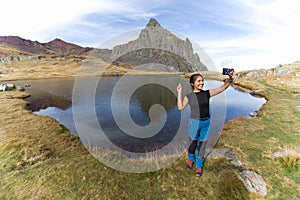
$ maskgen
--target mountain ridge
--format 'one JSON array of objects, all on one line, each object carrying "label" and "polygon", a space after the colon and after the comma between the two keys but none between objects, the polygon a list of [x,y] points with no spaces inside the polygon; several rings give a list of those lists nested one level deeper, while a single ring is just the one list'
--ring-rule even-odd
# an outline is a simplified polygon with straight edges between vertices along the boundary
[{"label": "mountain ridge", "polygon": [[207,67],[201,62],[198,54],[194,52],[192,44],[187,37],[184,41],[160,25],[156,19],[151,18],[145,27],[140,33],[138,39],[129,42],[125,44],[116,45],[111,49],[104,49],[89,47],[83,47],[79,45],[67,42],[61,39],[57,38],[45,43],[22,38],[18,36],[0,36],[0,59],[2,63],[12,62],[22,60],[31,60],[30,56],[37,56],[43,58],[47,57],[47,59],[61,57],[65,58],[74,56],[82,61],[89,57],[102,59],[104,62],[108,62],[114,64],[118,63],[123,68],[131,69],[134,66],[144,66],[145,63],[154,63],[154,67],[149,70],[160,71],[160,67],[155,68],[155,64],[161,64],[172,71],[185,72],[189,72],[201,70],[207,71]]},{"label": "mountain ridge", "polygon": [[[191,41],[186,37],[184,41],[172,33],[168,30],[162,27],[156,19],[151,18],[145,28],[141,30],[141,31],[137,39],[131,41],[125,44],[117,45],[112,50],[113,57],[116,61],[121,56],[122,61],[137,65],[144,64],[140,61],[146,57],[146,59],[149,63],[149,57],[146,56],[151,54],[153,58],[152,61],[154,63],[158,63],[174,67],[179,71],[189,72],[202,70],[207,71],[207,67],[201,62],[199,57],[197,53],[194,53],[193,47]],[[123,59],[127,54],[131,54],[127,58]],[[171,58],[167,60],[166,58]]]},{"label": "mountain ridge", "polygon": [[82,47],[78,45],[71,43],[66,42],[61,39],[56,38],[46,43],[43,43],[22,38],[18,36],[0,36],[0,44],[9,46],[28,53],[37,54],[47,54],[62,53],[66,53],[70,51],[69,53],[79,54],[87,52],[93,49],[94,48],[86,47]]}]

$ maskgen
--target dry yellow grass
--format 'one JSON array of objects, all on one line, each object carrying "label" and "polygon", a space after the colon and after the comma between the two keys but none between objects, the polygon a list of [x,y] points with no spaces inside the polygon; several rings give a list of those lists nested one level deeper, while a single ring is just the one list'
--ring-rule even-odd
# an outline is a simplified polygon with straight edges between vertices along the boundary
[{"label": "dry yellow grass", "polygon": [[26,102],[22,99],[27,94],[20,92],[0,93],[0,104],[10,104],[5,107],[0,107],[0,170],[1,178],[0,199],[163,199],[167,198],[176,199],[188,198],[199,199],[219,199],[225,196],[231,199],[248,199],[249,195],[237,177],[233,168],[226,164],[227,160],[220,160],[208,161],[205,175],[200,179],[195,177],[194,172],[186,169],[184,155],[171,165],[158,171],[136,174],[121,172],[110,168],[102,164],[94,158],[80,142],[79,138],[72,136],[68,130],[52,118],[35,115],[24,109]]},{"label": "dry yellow grass", "polygon": [[[1,178],[0,199],[164,199],[168,198],[173,199],[297,199],[300,195],[299,184],[299,160],[297,156],[300,150],[296,148],[299,144],[300,111],[299,107],[300,97],[297,87],[289,87],[290,76],[280,78],[283,82],[283,86],[278,87],[278,79],[264,79],[255,81],[240,79],[239,84],[247,87],[249,91],[258,89],[269,101],[260,109],[257,117],[251,119],[241,118],[230,121],[224,128],[218,146],[229,148],[235,152],[242,161],[248,164],[251,169],[263,176],[268,186],[268,195],[264,198],[253,195],[246,191],[243,185],[236,175],[237,170],[228,165],[227,161],[223,159],[215,160],[207,160],[205,174],[200,180],[195,178],[193,173],[185,168],[186,159],[184,155],[170,166],[158,171],[140,174],[130,174],[111,169],[102,164],[89,154],[78,138],[70,134],[68,130],[52,118],[35,115],[25,109],[26,103],[23,99],[27,93],[15,92],[0,93],[0,103],[5,106],[0,106],[0,170]],[[0,80],[15,79],[41,78],[63,76],[73,76],[81,66],[71,59],[56,61],[45,61],[41,60],[34,63],[23,62],[14,63],[8,66],[0,65],[0,71],[8,68],[12,72],[1,74]],[[281,148],[297,151],[282,158],[272,159],[264,157],[264,155],[277,152]],[[112,72],[119,71],[124,74],[123,69],[112,66]],[[138,71],[135,75],[144,74],[144,71]]]}]

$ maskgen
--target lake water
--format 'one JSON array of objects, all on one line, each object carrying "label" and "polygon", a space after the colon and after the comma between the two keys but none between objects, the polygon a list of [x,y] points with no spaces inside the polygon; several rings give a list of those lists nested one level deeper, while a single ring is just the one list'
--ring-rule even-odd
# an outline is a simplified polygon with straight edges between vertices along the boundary
[{"label": "lake water", "polygon": [[[106,147],[111,149],[112,144],[128,152],[140,153],[149,152],[162,148],[175,140],[179,143],[185,140],[182,135],[186,136],[187,121],[189,114],[189,107],[183,111],[177,110],[176,89],[178,82],[182,82],[184,94],[187,94],[190,90],[187,80],[179,77],[159,76],[127,76],[121,77],[81,78],[82,79],[66,78],[35,80],[14,82],[15,84],[23,85],[27,83],[31,85],[27,90],[32,96],[27,99],[30,103],[29,109],[33,110],[35,114],[53,117],[68,128],[74,135],[79,135],[83,143],[87,144],[92,147],[97,146]],[[209,142],[211,146],[215,145],[224,123],[231,119],[241,116],[249,116],[250,111],[254,113],[267,101],[263,98],[255,97],[247,93],[242,92],[230,87],[221,94],[211,98],[211,114],[212,122]],[[214,89],[223,83],[218,81],[205,80],[205,89]]]}]

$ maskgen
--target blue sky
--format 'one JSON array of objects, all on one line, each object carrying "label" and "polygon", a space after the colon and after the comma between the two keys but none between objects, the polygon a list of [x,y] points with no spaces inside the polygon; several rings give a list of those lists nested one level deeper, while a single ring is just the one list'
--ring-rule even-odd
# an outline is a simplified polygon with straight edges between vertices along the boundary
[{"label": "blue sky", "polygon": [[177,0],[79,0],[28,0],[24,1],[18,0],[6,0],[1,3],[0,22],[1,26],[0,35],[16,35],[28,39],[41,42],[47,42],[56,38],[60,38],[68,42],[75,43],[79,45],[97,47],[110,38],[128,31],[144,28],[151,17],[157,19],[162,26],[172,32],[178,32],[196,42],[211,58],[218,70],[224,67],[233,67],[239,71],[248,69],[267,68],[275,67],[280,64],[290,63],[300,60],[300,42],[299,38],[300,32],[299,24],[300,20],[300,0],[294,0],[209,0],[187,0],[183,1]]}]

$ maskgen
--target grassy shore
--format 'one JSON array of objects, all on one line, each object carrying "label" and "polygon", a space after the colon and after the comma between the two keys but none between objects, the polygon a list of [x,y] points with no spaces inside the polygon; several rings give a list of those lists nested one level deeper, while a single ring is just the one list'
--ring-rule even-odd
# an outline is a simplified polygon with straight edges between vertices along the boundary
[{"label": "grassy shore", "polygon": [[[266,199],[298,199],[300,196],[300,117],[300,91],[292,87],[278,87],[272,78],[264,78],[259,81],[253,83],[249,80],[240,79],[239,84],[245,86],[250,89],[255,89],[268,100],[266,104],[262,106],[258,113],[258,117],[249,120],[242,117],[231,121],[224,126],[218,147],[225,147],[231,149],[238,154],[240,159],[249,164],[250,168],[260,174],[266,181],[268,189],[268,194]],[[282,157],[275,157],[276,154],[282,154]]]},{"label": "grassy shore", "polygon": [[[143,70],[139,68],[132,68],[126,64],[120,64],[117,66],[112,64],[108,62],[105,62],[100,59],[90,63],[82,61],[79,62],[77,58],[72,56],[64,59],[52,59],[48,56],[44,59],[39,59],[35,61],[22,60],[17,62],[0,63],[0,84],[6,81],[38,79],[55,78],[73,77],[80,76],[120,76],[127,75],[131,76],[148,75],[175,75],[190,76],[191,73],[179,72],[174,71],[172,72],[164,71],[156,70],[158,71]],[[203,75],[212,79],[220,79],[219,72],[214,72],[202,71]]]},{"label": "grassy shore", "polygon": [[[233,150],[238,158],[249,165],[249,168],[259,173],[266,180],[268,192],[266,197],[257,196],[248,192],[237,176],[237,170],[228,164],[226,159],[207,160],[204,175],[200,178],[194,177],[194,172],[185,168],[186,156],[184,155],[168,167],[157,171],[138,174],[125,173],[110,168],[102,164],[92,156],[80,142],[80,139],[70,134],[68,130],[57,121],[49,117],[35,115],[25,109],[27,103],[23,99],[28,94],[21,92],[4,92],[0,93],[0,149],[0,199],[296,199],[300,197],[299,184],[299,168],[300,162],[296,152],[299,152],[300,110],[299,106],[300,98],[299,92],[293,90],[283,89],[278,90],[272,83],[261,81],[254,84],[246,80],[240,80],[238,84],[245,85],[250,89],[258,90],[269,100],[260,110],[257,117],[251,119],[242,117],[231,121],[225,126],[218,144],[216,148],[227,148]],[[282,151],[287,153],[283,158],[273,158],[271,154]]]}]

